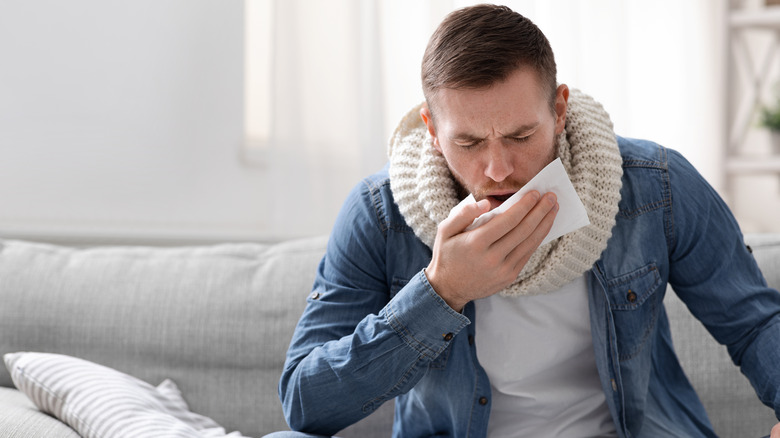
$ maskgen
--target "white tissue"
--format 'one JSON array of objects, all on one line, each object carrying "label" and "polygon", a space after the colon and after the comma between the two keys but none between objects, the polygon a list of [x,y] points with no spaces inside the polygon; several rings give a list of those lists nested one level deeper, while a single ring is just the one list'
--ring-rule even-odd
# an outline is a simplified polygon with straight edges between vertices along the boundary
[{"label": "white tissue", "polygon": [[[467,227],[465,231],[469,231],[486,223],[497,215],[502,213],[517,202],[529,191],[535,190],[543,195],[548,192],[556,193],[559,210],[550,231],[543,241],[542,245],[568,233],[590,224],[585,208],[577,194],[559,158],[557,158],[543,169],[518,191],[496,208],[476,218],[472,224]],[[476,202],[474,196],[470,195],[455,207],[453,211],[466,204]]]}]

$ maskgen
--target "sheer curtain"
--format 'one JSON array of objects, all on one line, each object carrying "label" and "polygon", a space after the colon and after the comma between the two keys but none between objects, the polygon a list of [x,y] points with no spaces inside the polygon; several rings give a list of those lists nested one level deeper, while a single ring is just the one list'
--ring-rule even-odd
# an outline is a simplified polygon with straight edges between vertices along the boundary
[{"label": "sheer curtain", "polygon": [[[271,99],[268,141],[264,148],[249,148],[248,160],[256,165],[270,164],[275,168],[294,168],[327,175],[342,192],[363,176],[382,167],[386,160],[385,143],[400,116],[422,99],[419,75],[420,61],[429,36],[444,16],[454,9],[479,2],[452,0],[417,1],[413,0],[259,0],[269,2],[273,11],[273,70],[270,76]],[[720,181],[720,131],[718,127],[721,84],[718,31],[721,21],[718,3],[710,0],[661,0],[650,2],[623,0],[517,0],[504,3],[533,20],[548,36],[556,54],[560,81],[594,96],[610,112],[618,134],[650,139],[683,152],[717,188]]]}]

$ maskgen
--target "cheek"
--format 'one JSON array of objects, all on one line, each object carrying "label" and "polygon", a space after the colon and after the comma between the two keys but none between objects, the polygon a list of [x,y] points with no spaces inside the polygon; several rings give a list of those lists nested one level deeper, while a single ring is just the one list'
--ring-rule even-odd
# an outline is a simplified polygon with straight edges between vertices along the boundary
[{"label": "cheek", "polygon": [[459,154],[451,154],[445,155],[448,165],[453,173],[459,176],[470,179],[477,170],[477,162],[473,157],[469,157],[464,154]]},{"label": "cheek", "polygon": [[443,154],[446,160],[451,173],[461,185],[470,187],[481,182],[479,160],[472,154],[465,153],[462,151],[455,151],[445,148]]},{"label": "cheek", "polygon": [[542,161],[546,161],[545,165],[552,161],[556,156],[557,144],[556,140],[557,136],[552,129],[550,132],[540,138],[538,142],[534,145],[533,152],[535,160]]}]

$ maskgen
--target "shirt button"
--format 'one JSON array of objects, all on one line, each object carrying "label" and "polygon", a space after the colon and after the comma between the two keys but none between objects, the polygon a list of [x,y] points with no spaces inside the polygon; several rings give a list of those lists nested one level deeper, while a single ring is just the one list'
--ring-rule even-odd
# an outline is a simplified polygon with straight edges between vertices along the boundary
[{"label": "shirt button", "polygon": [[469,345],[473,345],[474,343],[474,337],[473,335],[469,335],[468,337],[468,341]]},{"label": "shirt button", "polygon": [[487,398],[483,396],[484,397],[480,397],[478,401],[480,405],[486,405],[488,403],[488,399]]},{"label": "shirt button", "polygon": [[452,340],[453,336],[453,334],[452,333],[448,333],[444,335],[443,338],[446,341],[448,341]]},{"label": "shirt button", "polygon": [[320,297],[320,293],[318,292],[313,292],[310,297],[313,300],[315,300],[319,298]]},{"label": "shirt button", "polygon": [[613,391],[617,392],[618,389],[617,386],[615,379],[611,379],[611,383]]},{"label": "shirt button", "polygon": [[637,299],[637,297],[636,293],[631,290],[629,290],[626,297],[627,297],[627,300],[631,303],[635,303]]}]

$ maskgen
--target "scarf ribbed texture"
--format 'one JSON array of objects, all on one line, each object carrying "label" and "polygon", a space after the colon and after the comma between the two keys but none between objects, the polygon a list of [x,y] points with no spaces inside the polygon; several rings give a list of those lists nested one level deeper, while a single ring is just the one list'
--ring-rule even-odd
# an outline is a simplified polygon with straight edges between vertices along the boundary
[{"label": "scarf ribbed texture", "polygon": [[[615,222],[620,197],[622,162],[611,120],[602,106],[588,95],[572,88],[569,98],[565,129],[557,138],[556,149],[578,195],[586,208],[591,224],[552,241],[538,248],[518,276],[517,280],[500,293],[505,296],[544,294],[559,289],[580,276],[592,267],[605,248]],[[422,103],[405,114],[392,136],[388,147],[390,183],[394,198],[406,222],[426,245],[433,248],[438,225],[459,202],[455,183],[444,157],[433,147],[431,138],[419,114]]]}]

